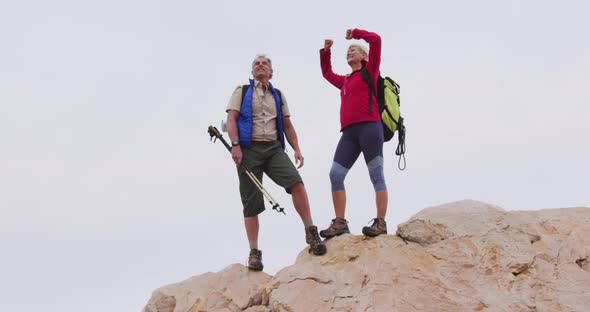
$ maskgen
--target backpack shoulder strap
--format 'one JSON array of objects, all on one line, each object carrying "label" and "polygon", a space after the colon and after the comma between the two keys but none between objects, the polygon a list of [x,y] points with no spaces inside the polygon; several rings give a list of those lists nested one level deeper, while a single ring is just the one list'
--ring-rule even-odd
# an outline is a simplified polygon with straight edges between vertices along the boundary
[{"label": "backpack shoulder strap", "polygon": [[360,72],[361,72],[362,78],[368,85],[369,89],[369,112],[372,112],[372,106],[373,108],[372,101],[373,95],[375,91],[373,87],[374,83],[372,78],[369,73],[365,66],[363,67]]},{"label": "backpack shoulder strap", "polygon": [[280,90],[281,89],[275,88],[275,90],[277,93],[279,97],[281,102],[281,106],[285,105],[284,104],[282,98],[282,94]]},{"label": "backpack shoulder strap", "polygon": [[241,104],[239,105],[242,105],[244,101],[245,96],[250,86],[251,85],[244,85],[243,84],[242,89]]},{"label": "backpack shoulder strap", "polygon": [[377,87],[376,96],[378,104],[379,110],[381,112],[384,110],[386,105],[385,100],[385,90],[384,83],[385,79],[388,79],[388,77],[384,78],[380,75],[378,76]]}]

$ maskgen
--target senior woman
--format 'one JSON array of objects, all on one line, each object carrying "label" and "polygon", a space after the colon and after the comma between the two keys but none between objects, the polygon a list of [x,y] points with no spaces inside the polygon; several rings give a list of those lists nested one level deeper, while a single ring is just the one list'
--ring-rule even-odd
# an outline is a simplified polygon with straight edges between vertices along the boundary
[{"label": "senior woman", "polygon": [[[388,194],[383,172],[383,131],[375,92],[370,92],[370,88],[376,90],[376,83],[380,74],[381,48],[381,37],[375,33],[355,28],[346,30],[345,39],[361,39],[369,43],[369,50],[360,44],[350,44],[346,56],[347,62],[351,69],[351,73],[344,75],[333,73],[331,61],[331,48],[334,40],[326,39],[324,43],[324,48],[320,50],[320,60],[323,77],[340,91],[341,104],[340,109],[341,136],[336,149],[330,171],[330,177],[335,217],[328,228],[320,232],[320,237],[329,238],[346,233],[350,233],[345,217],[346,201],[346,193],[344,183],[345,177],[362,152],[368,171],[376,195],[376,203],[377,213],[371,226],[365,226],[362,230],[363,234],[372,237],[387,233],[385,217],[387,212]],[[368,81],[373,82],[370,86]]]}]

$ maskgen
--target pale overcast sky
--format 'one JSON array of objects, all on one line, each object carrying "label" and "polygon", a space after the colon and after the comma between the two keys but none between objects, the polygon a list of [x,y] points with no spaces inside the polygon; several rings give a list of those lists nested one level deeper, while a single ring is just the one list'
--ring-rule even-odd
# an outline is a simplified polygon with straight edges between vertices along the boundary
[{"label": "pale overcast sky", "polygon": [[[1,0],[0,5],[0,305],[1,311],[140,311],[155,288],[210,271],[216,272],[233,263],[245,263],[248,254],[235,168],[221,143],[210,143],[206,127],[219,124],[233,89],[249,79],[251,62],[257,53],[267,53],[274,62],[274,84],[286,94],[305,160],[301,173],[308,189],[315,223],[321,228],[328,226],[333,215],[328,174],[339,133],[339,91],[321,77],[318,52],[325,38],[334,39],[333,54],[334,71],[345,74],[346,29],[356,27],[380,33],[383,43],[381,71],[401,84],[402,111],[407,125],[407,170],[398,171],[393,142],[385,145],[385,173],[391,199],[387,218],[390,232],[423,208],[464,199],[479,200],[513,210],[590,206],[589,161],[590,102],[587,90],[590,77],[590,5],[585,1],[273,1],[73,1]],[[287,213],[287,217],[268,210],[261,217],[260,247],[264,254],[265,272],[272,274],[292,263],[305,246],[303,227],[293,208],[290,197],[272,183],[264,184]],[[347,177],[349,226],[355,235],[375,216],[374,194],[362,157]]]}]

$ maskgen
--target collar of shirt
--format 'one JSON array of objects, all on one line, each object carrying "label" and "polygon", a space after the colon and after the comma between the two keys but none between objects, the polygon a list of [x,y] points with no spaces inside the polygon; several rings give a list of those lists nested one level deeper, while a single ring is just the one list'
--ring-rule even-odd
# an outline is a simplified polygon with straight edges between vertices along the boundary
[{"label": "collar of shirt", "polygon": [[268,83],[264,84],[261,82],[257,80],[255,80],[255,87],[260,87],[264,89],[265,90],[267,90],[269,85]]}]

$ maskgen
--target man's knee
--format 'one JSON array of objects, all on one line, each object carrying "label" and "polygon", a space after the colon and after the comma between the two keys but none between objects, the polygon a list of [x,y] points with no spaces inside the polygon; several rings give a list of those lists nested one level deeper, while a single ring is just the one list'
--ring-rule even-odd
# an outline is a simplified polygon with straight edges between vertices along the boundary
[{"label": "man's knee", "polygon": [[243,214],[244,218],[251,218],[256,217],[265,210],[264,203],[261,204],[263,205],[245,205],[243,209]]},{"label": "man's knee", "polygon": [[305,192],[305,188],[303,183],[304,182],[300,181],[296,183],[289,188],[291,194],[298,194],[304,192]]},{"label": "man's knee", "polygon": [[265,210],[263,194],[255,187],[252,186],[248,188],[240,189],[241,200],[243,207],[243,217],[254,217],[261,213]]}]

